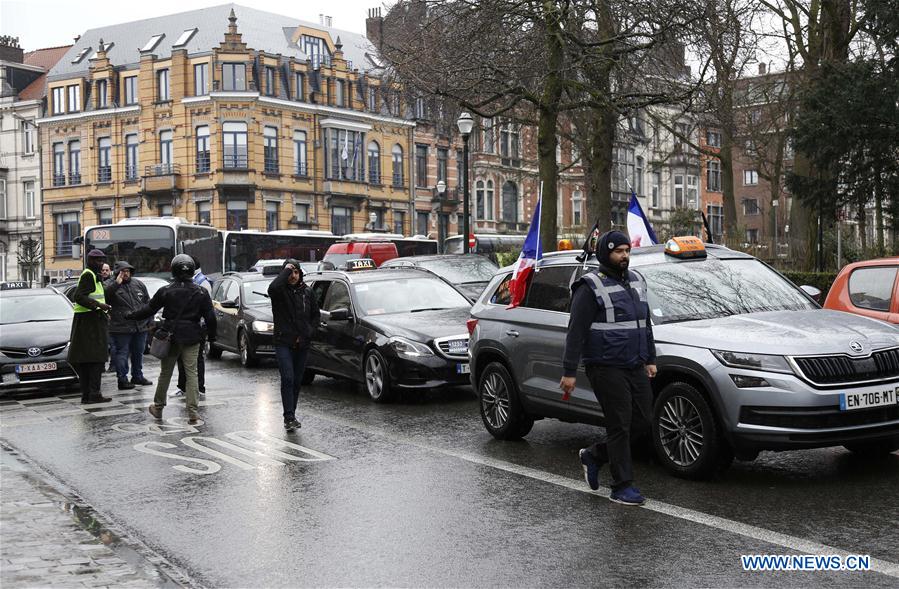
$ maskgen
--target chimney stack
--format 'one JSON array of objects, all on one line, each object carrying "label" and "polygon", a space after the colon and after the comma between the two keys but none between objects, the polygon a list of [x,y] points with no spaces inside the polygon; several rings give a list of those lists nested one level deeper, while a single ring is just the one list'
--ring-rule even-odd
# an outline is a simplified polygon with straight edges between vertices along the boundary
[{"label": "chimney stack", "polygon": [[366,21],[366,37],[376,46],[380,48],[381,46],[383,35],[383,19],[380,7],[369,9]]},{"label": "chimney stack", "polygon": [[16,63],[23,63],[24,55],[19,43],[19,38],[7,35],[0,36],[0,60]]},{"label": "chimney stack", "polygon": [[760,62],[758,67],[758,71],[759,75],[765,75],[766,73],[766,65],[764,62]]}]

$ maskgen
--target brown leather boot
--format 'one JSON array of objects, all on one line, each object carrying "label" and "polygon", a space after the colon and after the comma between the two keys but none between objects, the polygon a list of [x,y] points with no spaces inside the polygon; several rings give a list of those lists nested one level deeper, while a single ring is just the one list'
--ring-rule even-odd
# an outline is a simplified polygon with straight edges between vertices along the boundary
[{"label": "brown leather boot", "polygon": [[193,425],[197,424],[199,417],[197,412],[193,410],[189,410],[188,413],[188,424]]},{"label": "brown leather boot", "polygon": [[148,408],[149,413],[156,419],[161,420],[162,418],[163,407],[155,404],[151,404]]}]

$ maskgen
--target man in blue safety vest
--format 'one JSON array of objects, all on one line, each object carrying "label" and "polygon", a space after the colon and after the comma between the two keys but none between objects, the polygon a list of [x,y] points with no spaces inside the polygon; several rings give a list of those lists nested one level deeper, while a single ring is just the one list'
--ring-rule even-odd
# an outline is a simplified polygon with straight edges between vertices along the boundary
[{"label": "man in blue safety vest", "polygon": [[649,315],[646,284],[636,273],[629,271],[630,240],[619,231],[609,231],[601,237],[596,248],[596,255],[601,265],[598,271],[587,273],[572,285],[571,311],[563,361],[564,375],[559,383],[566,401],[574,389],[578,365],[582,356],[588,379],[605,416],[606,436],[590,447],[579,450],[587,484],[594,490],[599,488],[598,470],[605,462],[610,462],[611,484],[610,500],[627,505],[641,505],[646,501],[634,484],[630,441],[649,432],[653,397],[650,381],[656,374],[654,341]]},{"label": "man in blue safety vest", "polygon": [[107,402],[111,399],[101,396],[100,387],[102,374],[108,354],[108,318],[107,314],[111,307],[106,303],[104,287],[100,277],[101,269],[107,260],[103,251],[95,249],[89,252],[87,258],[87,266],[82,273],[72,296],[74,303],[74,311],[68,355],[68,360],[77,372],[82,396],[82,404]]}]

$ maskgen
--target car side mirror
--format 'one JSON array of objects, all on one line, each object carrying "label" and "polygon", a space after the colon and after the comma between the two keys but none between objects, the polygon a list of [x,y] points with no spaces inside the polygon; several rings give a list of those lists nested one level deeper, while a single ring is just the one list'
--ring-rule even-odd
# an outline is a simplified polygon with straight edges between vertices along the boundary
[{"label": "car side mirror", "polygon": [[802,285],[800,288],[809,296],[816,302],[820,303],[822,292],[817,288],[813,286],[807,285]]},{"label": "car side mirror", "polygon": [[221,308],[235,309],[239,306],[237,301],[235,300],[225,300],[220,303]]},{"label": "car side mirror", "polygon": [[330,320],[337,321],[348,321],[351,317],[349,310],[345,308],[333,309],[335,310],[330,311],[329,316]]}]

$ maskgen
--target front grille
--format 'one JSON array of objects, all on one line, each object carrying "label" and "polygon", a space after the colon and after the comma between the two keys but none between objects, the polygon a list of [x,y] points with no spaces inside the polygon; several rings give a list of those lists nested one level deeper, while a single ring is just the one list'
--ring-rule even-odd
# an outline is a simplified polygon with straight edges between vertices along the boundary
[{"label": "front grille", "polygon": [[468,359],[468,336],[458,335],[435,340],[435,344],[442,355],[448,358],[466,360]]},{"label": "front grille", "polygon": [[821,385],[827,385],[869,381],[884,379],[899,378],[899,348],[876,351],[871,356],[864,358],[854,358],[847,355],[793,358],[796,364],[805,378],[814,384]]},{"label": "front grille", "polygon": [[740,423],[783,428],[808,429],[824,429],[883,424],[887,422],[899,420],[899,405],[851,411],[841,411],[838,406],[811,408],[752,406],[742,406],[740,413]]},{"label": "front grille", "polygon": [[29,356],[27,352],[28,348],[0,348],[0,353],[12,359],[35,359],[41,356],[51,356],[60,353],[68,345],[67,341],[62,343],[41,348],[41,353],[37,356]]}]

